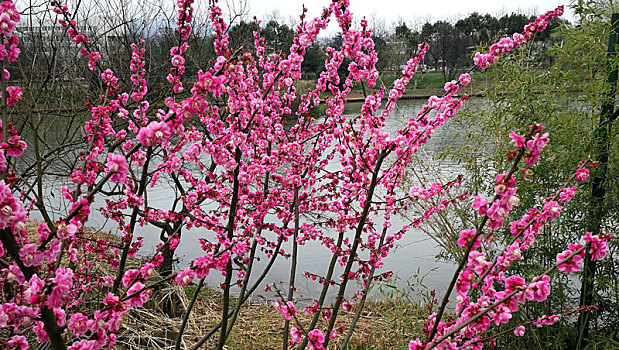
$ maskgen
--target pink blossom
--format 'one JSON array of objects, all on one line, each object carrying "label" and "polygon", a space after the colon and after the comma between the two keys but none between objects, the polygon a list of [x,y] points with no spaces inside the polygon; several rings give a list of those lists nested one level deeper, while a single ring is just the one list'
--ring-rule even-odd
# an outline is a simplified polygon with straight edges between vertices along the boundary
[{"label": "pink blossom", "polygon": [[524,326],[519,326],[514,329],[514,333],[517,337],[521,337],[524,336],[526,330]]},{"label": "pink blossom", "polygon": [[310,349],[322,350],[326,349],[321,345],[325,342],[325,337],[323,333],[318,329],[313,329],[313,330],[308,333],[308,334]]},{"label": "pink blossom", "polygon": [[43,322],[40,321],[39,320],[33,328],[34,333],[35,332],[37,336],[37,340],[42,343],[46,343],[50,341],[49,337],[45,329]]},{"label": "pink blossom", "polygon": [[5,228],[10,227],[14,233],[23,229],[26,221],[26,216],[23,204],[20,200],[14,197],[9,186],[5,184],[4,180],[0,180],[0,228]]},{"label": "pink blossom", "polygon": [[223,84],[226,84],[227,78],[223,75],[215,76],[209,71],[205,73],[198,73],[198,82],[194,85],[194,89],[197,88],[210,92],[216,97],[220,96],[223,92]]},{"label": "pink blossom", "polygon": [[11,1],[6,1],[6,0],[1,3],[0,4],[0,12],[5,13],[9,15],[10,19],[16,22],[20,22],[20,15],[16,8],[14,3]]},{"label": "pink blossom", "polygon": [[145,263],[140,269],[140,271],[142,275],[144,278],[148,278],[154,275],[155,271],[155,265],[152,263]]},{"label": "pink blossom", "polygon": [[39,252],[36,244],[32,243],[24,245],[20,250],[19,253],[20,258],[25,266],[36,266],[40,265],[43,260],[43,256],[42,252]]},{"label": "pink blossom", "polygon": [[525,287],[525,280],[521,277],[514,275],[511,276],[505,279],[505,292],[510,293],[518,289],[521,289]]},{"label": "pink blossom", "polygon": [[574,252],[568,249],[557,255],[556,259],[557,269],[565,272],[569,273],[580,270],[580,266],[582,259],[582,255],[575,255],[570,259],[564,262],[563,261],[569,257]]},{"label": "pink blossom", "polygon": [[492,317],[495,324],[498,325],[508,323],[512,317],[512,315],[511,311],[508,307],[502,306],[498,306],[494,312],[492,312]]},{"label": "pink blossom", "polygon": [[0,145],[1,148],[5,150],[7,156],[19,157],[24,151],[27,147],[27,144],[17,135],[13,135],[5,142]]},{"label": "pink blossom", "polygon": [[422,350],[426,348],[418,337],[414,341],[410,341],[409,344],[409,350]]},{"label": "pink blossom", "polygon": [[25,337],[23,336],[15,335],[6,343],[14,349],[24,350],[28,349],[28,343]]},{"label": "pink blossom", "polygon": [[526,163],[530,165],[534,164],[538,160],[542,150],[544,149],[549,140],[548,135],[550,133],[545,133],[541,135],[538,132],[531,140],[527,141],[526,145],[529,151],[526,157]]},{"label": "pink blossom", "polygon": [[583,182],[587,181],[587,180],[589,176],[589,170],[585,168],[581,168],[576,171],[576,181]]},{"label": "pink blossom", "polygon": [[539,220],[546,221],[551,220],[556,218],[560,215],[562,208],[557,201],[549,201],[544,205],[542,214],[539,216]]},{"label": "pink blossom", "polygon": [[26,293],[28,296],[28,301],[34,305],[39,303],[40,301],[41,294],[43,290],[45,283],[44,281],[40,279],[37,275],[33,275],[28,282],[29,288]]},{"label": "pink blossom", "polygon": [[545,301],[547,297],[550,293],[551,287],[549,283],[551,277],[544,275],[539,281],[531,283],[525,290],[523,294],[526,299],[535,301],[540,302]]},{"label": "pink blossom", "polygon": [[78,337],[86,333],[87,329],[88,331],[87,325],[88,317],[84,315],[81,313],[76,313],[72,315],[71,314],[70,320],[68,324],[68,329],[73,331],[74,336]]},{"label": "pink blossom", "polygon": [[478,211],[480,215],[484,215],[487,213],[487,209],[488,203],[486,200],[479,196],[475,196],[473,206],[474,209],[478,210]]},{"label": "pink blossom", "polygon": [[178,55],[174,55],[171,59],[171,62],[173,66],[178,68],[183,66],[185,62],[185,60],[182,56]]},{"label": "pink blossom", "polygon": [[57,225],[56,229],[57,237],[61,239],[65,239],[70,237],[74,235],[78,232],[78,228],[76,225],[72,224],[68,224],[68,226],[64,221],[60,221]]},{"label": "pink blossom", "polygon": [[6,89],[7,94],[7,98],[6,102],[8,106],[11,106],[16,104],[20,101],[21,101],[23,96],[21,88],[17,86],[8,86]]},{"label": "pink blossom", "polygon": [[607,240],[603,239],[598,235],[594,235],[593,236],[591,232],[587,232],[585,236],[583,237],[584,241],[589,242],[590,247],[591,259],[594,260],[599,260],[605,256],[608,249],[608,244]]},{"label": "pink blossom", "polygon": [[[476,230],[470,229],[465,229],[460,232],[460,234],[459,238],[457,242],[458,245],[464,247],[468,246],[473,238],[474,238],[476,234]],[[481,242],[476,242],[473,249],[478,248]],[[479,243],[479,244],[476,248],[475,246],[476,244]]]},{"label": "pink blossom", "polygon": [[461,75],[460,74],[459,81],[462,86],[464,86],[468,85],[471,81],[472,80],[470,75],[471,74],[465,73]]},{"label": "pink blossom", "polygon": [[518,149],[524,148],[525,146],[525,140],[524,136],[519,135],[514,132],[513,132],[509,134],[509,137],[513,140],[516,145]]},{"label": "pink blossom", "polygon": [[128,269],[124,274],[121,280],[124,286],[128,287],[132,284],[134,280],[139,277],[140,273],[140,271],[136,269]]},{"label": "pink blossom", "polygon": [[72,287],[73,275],[74,277],[73,271],[69,268],[60,268],[56,270],[55,276],[53,279],[54,284],[53,285],[51,291],[46,300],[46,305],[51,308],[61,307],[66,299],[70,296],[68,294]]},{"label": "pink blossom", "polygon": [[0,171],[6,171],[7,169],[7,162],[6,158],[4,154],[4,150],[0,149]]},{"label": "pink blossom", "polygon": [[172,131],[167,123],[163,122],[159,122],[153,121],[146,127],[141,128],[138,133],[137,137],[140,143],[145,146],[152,146],[163,142],[168,140],[172,135]]},{"label": "pink blossom", "polygon": [[290,330],[291,337],[291,341],[294,345],[294,343],[299,343],[302,339],[303,334],[301,330],[295,327],[292,327]]},{"label": "pink blossom", "polygon": [[175,278],[175,282],[180,285],[188,285],[194,278],[195,274],[192,269],[188,268],[185,269],[178,272]]},{"label": "pink blossom", "polygon": [[10,16],[5,12],[0,14],[0,34],[7,35],[11,34],[15,29],[16,24],[14,20],[12,20]]},{"label": "pink blossom", "polygon": [[451,93],[454,94],[458,92],[459,86],[456,81],[452,80],[452,81],[446,83],[444,87],[444,89],[447,93]]},{"label": "pink blossom", "polygon": [[69,348],[68,346],[68,350],[97,350],[101,349],[101,345],[98,341],[94,340],[89,340],[83,339],[85,340],[81,340],[74,342]]},{"label": "pink blossom", "polygon": [[[126,301],[128,302],[127,303],[131,305],[137,306],[141,306],[148,300],[149,296],[146,290],[144,290],[135,296]],[[145,287],[144,283],[139,282],[135,282],[129,289],[128,288],[127,295],[131,295],[139,291]]]},{"label": "pink blossom", "polygon": [[[93,52],[89,54],[88,55],[89,59],[88,64],[88,66],[91,71],[95,71],[96,69],[96,65],[101,59],[101,57],[99,53],[97,52]],[[82,41],[85,39],[79,39],[76,41]],[[76,40],[74,37],[74,41]]]},{"label": "pink blossom", "polygon": [[127,179],[128,167],[129,167],[125,157],[119,154],[108,153],[106,167],[106,172],[111,173],[110,181],[117,182],[126,183]]},{"label": "pink blossom", "polygon": [[570,202],[577,192],[576,187],[571,187],[569,188],[564,188],[559,194],[559,202],[562,203]]},{"label": "pink blossom", "polygon": [[291,320],[293,316],[297,316],[297,310],[292,301],[288,301],[286,304],[282,304],[278,301],[276,301],[275,304],[276,309],[281,312],[286,320]]}]

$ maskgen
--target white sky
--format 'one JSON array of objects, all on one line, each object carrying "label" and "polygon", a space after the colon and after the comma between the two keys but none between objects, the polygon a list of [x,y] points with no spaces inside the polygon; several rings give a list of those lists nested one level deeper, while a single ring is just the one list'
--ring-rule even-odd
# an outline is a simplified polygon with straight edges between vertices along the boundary
[{"label": "white sky", "polygon": [[[410,0],[350,0],[350,9],[353,13],[356,20],[360,20],[364,15],[372,25],[372,18],[383,20],[387,26],[396,21],[403,20],[410,25],[422,24],[428,21],[445,20],[451,21],[464,17],[473,12],[486,13],[497,16],[514,12],[536,15],[552,9],[562,4],[561,0],[426,0],[422,1]],[[248,0],[250,16],[256,16],[262,20],[267,20],[275,10],[279,17],[286,24],[291,19],[296,23],[301,12],[303,3],[308,9],[307,17],[312,18],[320,14],[323,7],[329,4],[331,0]],[[573,22],[574,20],[573,12],[566,7],[564,18]],[[336,28],[329,28],[330,32]]]}]

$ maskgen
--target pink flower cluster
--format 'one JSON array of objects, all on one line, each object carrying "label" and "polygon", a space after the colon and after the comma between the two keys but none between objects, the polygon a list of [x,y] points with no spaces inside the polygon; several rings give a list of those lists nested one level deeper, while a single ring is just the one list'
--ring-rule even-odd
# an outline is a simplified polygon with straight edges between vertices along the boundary
[{"label": "pink flower cluster", "polygon": [[[456,319],[445,322],[438,321],[436,313],[431,314],[428,329],[432,329],[430,342],[426,345],[418,339],[409,343],[411,349],[423,349],[427,346],[450,347],[467,347],[476,344],[480,349],[483,344],[478,342],[480,333],[486,331],[492,322],[497,325],[509,322],[519,305],[531,301],[540,302],[546,300],[551,291],[549,275],[537,276],[529,284],[520,276],[506,276],[505,271],[513,262],[522,258],[522,252],[531,246],[542,228],[551,220],[556,219],[562,210],[557,200],[557,196],[562,204],[571,200],[576,192],[575,188],[567,187],[557,191],[553,198],[546,198],[543,210],[531,209],[522,219],[511,222],[510,229],[514,237],[511,244],[506,245],[501,255],[490,261],[485,253],[477,250],[480,246],[478,239],[483,233],[482,227],[475,230],[463,230],[458,241],[459,246],[469,247],[467,253],[468,263],[457,278],[456,287],[457,302],[456,311],[460,316]],[[476,195],[473,206],[480,214],[485,216],[483,222],[493,229],[501,227],[505,218],[513,205],[517,205],[519,201],[515,196],[516,180],[508,174],[502,174],[497,177],[494,200],[490,203]],[[535,126],[527,138],[513,133],[509,136],[515,141],[521,155],[535,153],[531,156],[527,155],[527,164],[529,158],[539,158],[539,153],[548,141],[547,133],[541,134],[542,126]],[[558,255],[556,268],[569,273],[579,269],[586,247],[579,244],[570,244],[567,250]],[[591,254],[597,258],[603,257],[606,253],[609,235],[594,236],[589,232],[584,239],[588,243]],[[524,334],[524,328],[518,328],[515,333],[520,336]],[[471,290],[476,290],[481,293],[473,299]],[[503,291],[496,287],[501,284],[505,285]]]},{"label": "pink flower cluster", "polygon": [[[17,24],[20,20],[20,14],[11,0],[5,0],[0,3],[0,32],[3,36],[3,41],[0,45],[0,61],[8,60],[6,61],[11,62],[16,61],[20,53],[20,49],[18,48],[19,40],[18,36],[14,32]],[[4,98],[8,106],[16,105],[22,98],[22,91],[20,87],[16,86],[7,86],[5,92],[0,92],[0,96]],[[10,75],[8,71],[4,70],[4,74],[0,74],[0,79],[9,79]]]},{"label": "pink flower cluster", "polygon": [[107,157],[106,172],[111,173],[110,181],[115,182],[120,182],[125,183],[127,180],[127,175],[129,167],[126,159],[123,155],[117,154],[109,153]]},{"label": "pink flower cluster", "polygon": [[88,58],[88,67],[93,72],[97,70],[97,65],[101,60],[101,55],[97,52],[91,51],[90,47],[91,43],[90,39],[86,33],[80,32],[77,27],[77,23],[70,14],[67,6],[61,5],[60,1],[52,0],[51,4],[54,8],[55,13],[62,16],[58,21],[67,31],[72,41],[77,45],[81,45],[80,52],[82,55]]},{"label": "pink flower cluster", "polygon": [[26,215],[23,204],[20,200],[14,197],[11,190],[11,187],[2,180],[0,180],[0,229],[10,228],[14,234],[24,229],[26,221]]},{"label": "pink flower cluster", "polygon": [[582,260],[585,255],[585,250],[588,249],[591,255],[591,260],[598,260],[606,256],[608,248],[608,241],[612,238],[612,234],[604,234],[594,235],[590,232],[587,232],[583,239],[586,243],[586,247],[580,244],[569,244],[568,249],[557,255],[556,262],[557,269],[569,273],[580,270]]},{"label": "pink flower cluster", "polygon": [[148,147],[168,141],[172,135],[172,130],[166,122],[162,122],[152,121],[149,125],[140,129],[137,138],[141,144]]},{"label": "pink flower cluster", "polygon": [[291,320],[295,315],[295,318],[297,314],[297,310],[293,302],[289,301],[284,304],[283,304],[276,300],[275,304],[275,308],[280,312],[281,312],[286,320]]},{"label": "pink flower cluster", "polygon": [[531,40],[536,32],[540,32],[544,30],[552,19],[562,16],[564,10],[563,6],[559,6],[555,10],[549,11],[538,17],[535,21],[528,24],[524,27],[524,32],[520,33],[514,33],[512,37],[508,37],[502,38],[499,42],[492,45],[488,54],[484,54],[477,52],[474,57],[474,63],[481,68],[484,69],[496,63],[500,55],[510,52],[527,41]]}]

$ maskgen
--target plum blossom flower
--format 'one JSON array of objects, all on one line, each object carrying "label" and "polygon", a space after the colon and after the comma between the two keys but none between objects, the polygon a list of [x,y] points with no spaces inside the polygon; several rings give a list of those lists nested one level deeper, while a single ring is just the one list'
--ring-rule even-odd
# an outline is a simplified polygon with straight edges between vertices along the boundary
[{"label": "plum blossom flower", "polygon": [[24,350],[28,349],[28,343],[25,337],[16,335],[11,338],[7,343],[10,346],[14,349]]},{"label": "plum blossom flower", "polygon": [[70,320],[68,324],[68,329],[73,331],[74,336],[78,337],[84,334],[85,334],[88,329],[86,325],[87,325],[88,317],[84,315],[81,313],[76,313],[72,315],[71,314]]},{"label": "plum blossom flower", "polygon": [[14,232],[23,229],[26,221],[26,216],[23,204],[20,200],[14,197],[9,186],[5,184],[4,180],[0,180],[0,228],[5,228],[10,227]]},{"label": "plum blossom flower", "polygon": [[409,344],[409,350],[421,350],[425,349],[425,347],[419,338],[418,338],[413,341],[410,341]]},{"label": "plum blossom flower", "polygon": [[580,270],[581,260],[582,262],[582,256],[578,254],[573,256],[572,258],[564,262],[563,261],[573,254],[572,250],[568,249],[557,255],[556,259],[557,269],[565,272],[569,273]]},{"label": "plum blossom flower", "polygon": [[468,85],[471,81],[472,80],[470,75],[471,74],[465,73],[461,75],[460,74],[459,81],[462,86],[464,86]]},{"label": "plum blossom flower", "polygon": [[118,154],[108,153],[107,161],[106,166],[106,171],[112,174],[109,181],[115,182],[119,182],[124,183],[127,181],[128,165],[126,158],[122,155]]},{"label": "plum blossom flower", "polygon": [[310,349],[322,350],[326,349],[321,345],[325,342],[325,337],[323,333],[319,329],[315,329],[311,331],[308,334]]},{"label": "plum blossom flower", "polygon": [[91,71],[95,71],[96,69],[96,65],[101,59],[101,57],[99,53],[97,52],[93,52],[89,54],[88,55],[89,59],[88,64],[88,66]]},{"label": "plum blossom flower", "polygon": [[17,86],[7,86],[6,91],[8,96],[6,102],[8,106],[11,106],[16,104],[23,99],[23,94],[21,88]]},{"label": "plum blossom flower", "polygon": [[544,275],[539,281],[531,283],[528,287],[526,287],[523,294],[526,299],[535,301],[540,302],[545,301],[547,297],[550,293],[551,287],[549,283],[551,277]]},{"label": "plum blossom flower", "polygon": [[446,83],[444,87],[444,90],[448,93],[452,93],[454,94],[458,92],[459,86],[455,80],[453,80],[451,81]]},{"label": "plum blossom flower", "polygon": [[38,251],[37,245],[33,243],[24,245],[20,250],[19,253],[20,258],[25,266],[36,266],[40,265],[43,260],[43,253]]},{"label": "plum blossom flower", "polygon": [[288,301],[286,304],[282,304],[278,301],[276,301],[275,304],[276,309],[281,312],[286,320],[291,320],[293,316],[297,316],[297,310],[292,301]]},{"label": "plum blossom flower", "polygon": [[[146,289],[135,296],[126,301],[128,304],[140,307],[147,301],[149,297],[147,292]],[[145,286],[144,284],[140,282],[136,282],[128,289],[127,294],[127,295],[131,295],[143,289]]]},{"label": "plum blossom flower", "polygon": [[[457,243],[459,246],[466,247],[476,235],[476,230],[470,229],[465,229],[460,232],[460,235],[458,240]],[[482,244],[479,240],[474,244],[473,248],[477,248]]]},{"label": "plum blossom flower", "polygon": [[576,188],[573,186],[574,187],[564,188],[559,194],[559,198],[561,198],[557,201],[560,203],[565,203],[570,201],[574,197],[577,192]]},{"label": "plum blossom flower", "polygon": [[0,144],[0,147],[5,150],[7,156],[19,157],[24,151],[27,147],[26,141],[21,140],[21,137],[17,135],[12,135],[7,141]]},{"label": "plum blossom flower", "polygon": [[198,73],[198,82],[193,86],[210,92],[216,97],[220,96],[223,92],[223,84],[226,83],[227,79],[224,75],[215,76],[209,71],[205,73]]},{"label": "plum blossom flower", "polygon": [[180,285],[188,285],[194,278],[195,274],[192,269],[188,268],[185,269],[178,272],[175,278],[175,282]]},{"label": "plum blossom flower", "polygon": [[171,59],[171,63],[173,66],[178,68],[183,66],[185,62],[185,60],[183,56],[179,55],[174,55]]},{"label": "plum blossom flower", "polygon": [[513,141],[518,149],[525,147],[525,140],[524,136],[516,134],[515,132],[511,132],[509,135],[509,136]]},{"label": "plum blossom flower", "polygon": [[290,330],[291,337],[291,341],[294,345],[294,343],[298,343],[302,340],[302,336],[303,334],[301,330],[295,327],[292,327]]},{"label": "plum blossom flower", "polygon": [[78,231],[78,227],[74,224],[71,223],[67,225],[64,221],[60,221],[62,222],[58,223],[56,229],[57,233],[57,237],[61,239],[65,239],[74,235]]},{"label": "plum blossom flower", "polygon": [[584,241],[589,242],[590,246],[591,260],[599,260],[605,256],[608,248],[608,244],[607,240],[603,239],[598,235],[594,235],[593,236],[591,232],[587,232],[585,236],[583,237]]},{"label": "plum blossom flower", "polygon": [[488,203],[486,200],[479,196],[475,196],[473,206],[474,209],[478,210],[479,214],[484,216],[487,212]]},{"label": "plum blossom flower", "polygon": [[14,20],[11,19],[10,15],[6,13],[2,13],[1,15],[0,13],[0,34],[7,35],[11,34],[15,29],[16,24]]},{"label": "plum blossom flower", "polygon": [[56,270],[55,276],[53,279],[54,284],[48,296],[46,301],[46,305],[51,308],[61,307],[67,297],[69,292],[72,288],[73,272],[70,268],[60,268]]},{"label": "plum blossom flower", "polygon": [[524,336],[526,330],[524,326],[520,326],[516,328],[515,327],[514,332],[515,336],[520,337]]},{"label": "plum blossom flower", "polygon": [[4,150],[0,149],[0,171],[6,171],[7,169],[7,162],[6,158],[4,154]]},{"label": "plum blossom flower", "polygon": [[14,3],[11,1],[3,1],[0,5],[0,12],[9,15],[10,19],[15,22],[19,22],[20,20],[20,15],[16,8]]},{"label": "plum blossom flower", "polygon": [[585,168],[581,168],[576,171],[576,181],[583,182],[587,181],[587,180],[589,176],[589,170]]},{"label": "plum blossom flower", "polygon": [[550,133],[545,133],[541,135],[538,132],[531,140],[527,141],[526,145],[529,151],[526,157],[526,163],[530,165],[534,164],[538,160],[542,150],[544,149],[549,140],[548,135]]},{"label": "plum blossom flower", "polygon": [[153,121],[146,127],[141,128],[138,133],[137,137],[140,143],[145,146],[152,146],[163,142],[168,140],[172,135],[172,131],[169,125],[165,122],[161,122]]}]

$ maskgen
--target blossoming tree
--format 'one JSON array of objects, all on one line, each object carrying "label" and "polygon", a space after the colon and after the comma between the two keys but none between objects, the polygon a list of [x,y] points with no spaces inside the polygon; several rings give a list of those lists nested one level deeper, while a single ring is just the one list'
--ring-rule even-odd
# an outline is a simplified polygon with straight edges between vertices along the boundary
[{"label": "blossoming tree", "polygon": [[[196,349],[218,333],[217,348],[223,349],[241,308],[258,287],[264,287],[266,274],[278,257],[289,257],[291,272],[286,287],[274,286],[281,299],[276,305],[286,319],[282,342],[323,350],[335,338],[344,348],[355,328],[336,327],[340,311],[355,312],[358,319],[369,288],[395,242],[434,213],[449,209],[447,200],[410,224],[398,226],[390,220],[413,202],[442,196],[461,185],[462,177],[426,188],[402,189],[402,177],[419,148],[461,108],[466,99],[456,93],[472,79],[467,72],[445,86],[445,95],[433,98],[397,132],[385,132],[385,121],[389,118],[429,47],[422,43],[391,88],[375,86],[378,75],[372,32],[363,19],[357,28],[346,0],[335,0],[315,19],[302,19],[289,52],[268,56],[260,32],[256,32],[253,52],[231,49],[221,9],[212,1],[209,12],[217,57],[194,77],[185,77],[185,60],[193,15],[193,0],[178,0],[178,44],[170,49],[169,95],[156,111],[149,105],[143,42],[134,43],[130,63],[131,81],[123,84],[105,64],[86,33],[80,32],[69,8],[57,0],[51,0],[54,12],[92,71],[99,75],[104,90],[84,126],[86,145],[61,195],[70,209],[58,217],[49,215],[42,200],[42,177],[32,183],[18,175],[15,166],[28,146],[8,119],[8,107],[21,101],[21,88],[6,85],[10,74],[5,69],[2,81],[2,140],[0,156],[0,254],[2,266],[0,284],[6,292],[0,308],[0,345],[21,350],[38,343],[50,343],[53,349],[90,349],[113,348],[125,314],[144,305],[154,289],[164,283],[188,284],[197,278],[199,289],[210,272],[223,275],[221,321],[191,348]],[[515,146],[511,169],[497,176],[494,198],[474,197],[473,209],[484,218],[477,227],[462,231],[458,243],[466,249],[438,311],[430,315],[426,335],[410,342],[411,349],[484,347],[483,334],[493,324],[507,323],[521,303],[545,300],[551,290],[547,272],[530,281],[510,274],[508,269],[534,241],[543,226],[560,215],[561,208],[577,191],[570,181],[585,181],[592,162],[583,162],[581,169],[540,208],[531,208],[525,217],[511,221],[508,213],[519,204],[516,182],[529,174],[521,171],[521,161],[533,166],[550,137],[541,124],[534,124],[523,134],[511,133]],[[295,298],[298,250],[314,240],[333,253],[325,274],[305,274],[321,286],[321,294],[306,311],[314,315],[308,324],[298,320]],[[342,31],[343,43],[339,49],[327,47],[325,68],[313,89],[297,91],[305,51],[333,19]],[[561,7],[540,16],[520,32],[493,45],[488,53],[475,55],[475,65],[484,69],[525,42],[563,12]],[[586,233],[583,244],[574,244],[558,256],[555,267],[569,273],[578,269],[586,249],[596,258],[604,257],[609,236]],[[21,16],[11,0],[0,4],[1,63],[12,62],[20,55],[15,27]],[[110,248],[109,242],[85,240],[84,230],[93,209],[115,222],[122,237],[121,246]],[[143,225],[161,229],[160,243],[155,253],[138,268],[127,269],[127,259],[139,252],[142,243],[134,234]],[[175,250],[183,235],[190,231],[200,232],[199,244],[204,253],[179,272],[171,269]],[[357,116],[344,116],[345,100],[356,82],[371,88]],[[494,233],[508,224],[514,240],[494,256],[482,249]],[[176,195],[170,207],[155,207],[149,202],[148,191],[170,182]],[[34,233],[24,230],[33,205],[45,218]],[[457,295],[456,317],[445,320],[443,315],[454,287]],[[101,258],[115,273],[97,276],[95,262]],[[351,280],[362,284],[353,302],[345,297]],[[195,297],[185,314],[175,347],[181,348],[184,328]],[[267,266],[260,272],[254,263],[261,251],[267,255]],[[336,70],[349,58],[347,77],[342,82]],[[321,314],[329,319],[326,329],[316,327]],[[327,109],[316,118],[311,112],[323,103]],[[326,296],[333,287],[337,293],[332,303]],[[236,301],[229,297],[234,286],[239,286]],[[106,205],[96,208],[94,198],[103,198]],[[540,324],[551,324],[553,316],[540,319]],[[465,193],[454,200],[465,201],[471,196]]]}]

